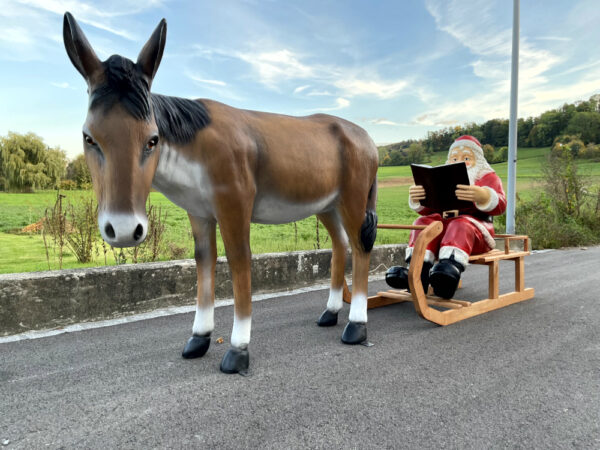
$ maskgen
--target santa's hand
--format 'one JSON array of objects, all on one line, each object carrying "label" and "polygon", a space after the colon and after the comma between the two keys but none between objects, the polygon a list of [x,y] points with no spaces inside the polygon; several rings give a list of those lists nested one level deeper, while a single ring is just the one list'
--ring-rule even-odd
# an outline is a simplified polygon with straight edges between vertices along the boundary
[{"label": "santa's hand", "polygon": [[417,203],[421,200],[424,200],[426,197],[425,190],[423,186],[421,185],[414,185],[409,188],[409,197],[411,202],[413,203]]},{"label": "santa's hand", "polygon": [[457,185],[457,189],[455,192],[456,196],[459,200],[463,200],[473,202],[477,204],[484,205],[488,203],[491,196],[490,192],[486,189],[478,186],[470,185]]}]

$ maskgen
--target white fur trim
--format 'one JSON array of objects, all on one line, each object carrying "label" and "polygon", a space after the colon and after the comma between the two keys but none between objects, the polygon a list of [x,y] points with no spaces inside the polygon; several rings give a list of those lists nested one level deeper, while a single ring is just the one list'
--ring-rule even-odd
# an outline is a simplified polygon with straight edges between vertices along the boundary
[{"label": "white fur trim", "polygon": [[[431,251],[427,249],[426,249],[424,258],[424,262],[434,263],[435,259],[435,254]],[[407,247],[405,253],[405,260],[412,257],[413,249],[413,247]]]},{"label": "white fur trim", "polygon": [[409,207],[413,210],[417,212],[421,211],[421,210],[425,208],[419,203],[421,202],[412,202],[409,195],[408,201]]},{"label": "white fur trim", "polygon": [[449,259],[453,254],[455,261],[461,264],[466,268],[468,266],[469,256],[465,251],[457,247],[451,246],[444,246],[440,248],[439,257],[440,260],[445,259]]},{"label": "white fur trim", "polygon": [[488,190],[490,194],[490,198],[487,203],[486,203],[482,205],[475,203],[476,207],[480,210],[484,212],[489,212],[493,210],[497,207],[499,202],[499,198],[496,191],[488,186],[483,186],[483,188]]},{"label": "white fur trim", "polygon": [[479,157],[483,157],[483,151],[481,147],[480,147],[474,142],[468,139],[464,139],[462,140],[458,140],[453,143],[450,147],[449,150],[449,154],[454,148],[461,147],[467,147],[476,152],[476,155],[479,159]]},{"label": "white fur trim", "polygon": [[462,216],[466,218],[477,227],[482,234],[486,243],[490,248],[490,249],[494,249],[496,246],[495,240],[487,229],[479,220],[469,216]]}]

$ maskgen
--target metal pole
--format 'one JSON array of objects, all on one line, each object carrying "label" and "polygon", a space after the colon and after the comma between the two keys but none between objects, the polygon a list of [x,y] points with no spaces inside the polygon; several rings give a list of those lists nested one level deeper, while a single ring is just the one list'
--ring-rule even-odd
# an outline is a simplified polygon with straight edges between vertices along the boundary
[{"label": "metal pole", "polygon": [[512,46],[511,85],[510,116],[509,123],[509,143],[508,166],[508,191],[506,217],[506,234],[515,234],[515,213],[516,191],[516,174],[517,152],[517,127],[518,79],[519,49],[519,6],[520,0],[513,0],[513,23]]}]

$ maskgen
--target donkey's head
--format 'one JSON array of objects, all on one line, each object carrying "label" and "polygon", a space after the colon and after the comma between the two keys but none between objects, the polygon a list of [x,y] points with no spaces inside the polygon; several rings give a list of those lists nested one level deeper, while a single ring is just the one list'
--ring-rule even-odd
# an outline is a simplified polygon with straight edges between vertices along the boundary
[{"label": "donkey's head", "polygon": [[63,37],[66,50],[71,61],[87,82],[89,98],[88,114],[83,127],[83,141],[85,157],[91,173],[93,185],[99,204],[99,228],[104,240],[111,245],[118,247],[134,246],[143,242],[147,233],[147,220],[145,206],[158,161],[159,143],[158,128],[154,117],[150,91],[151,83],[161,61],[166,37],[166,20],[162,20],[142,49],[135,63],[119,55],[113,55],[104,62],[100,61],[72,15],[67,12],[64,17]]}]

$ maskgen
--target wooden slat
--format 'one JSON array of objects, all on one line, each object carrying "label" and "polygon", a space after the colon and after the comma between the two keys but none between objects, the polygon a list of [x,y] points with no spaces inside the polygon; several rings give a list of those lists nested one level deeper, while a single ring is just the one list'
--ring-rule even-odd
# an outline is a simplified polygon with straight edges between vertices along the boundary
[{"label": "wooden slat", "polygon": [[428,226],[422,225],[409,225],[387,224],[378,224],[377,227],[379,229],[386,229],[407,230],[423,230]]},{"label": "wooden slat", "polygon": [[440,325],[447,325],[494,310],[519,302],[533,298],[535,293],[534,288],[528,288],[521,292],[513,292],[501,295],[496,299],[487,299],[475,302],[469,307],[458,310],[448,310],[440,313],[440,316],[436,315],[434,322]]},{"label": "wooden slat", "polygon": [[494,251],[488,253],[479,255],[475,255],[475,257],[472,261],[470,258],[469,262],[475,264],[486,264],[494,261],[505,260],[511,260],[530,255],[530,251],[517,251],[506,254],[501,251]]},{"label": "wooden slat", "polygon": [[446,300],[438,299],[429,299],[428,297],[427,302],[429,306],[436,306],[445,308],[450,309],[460,309],[464,306],[460,304],[455,302]]}]

